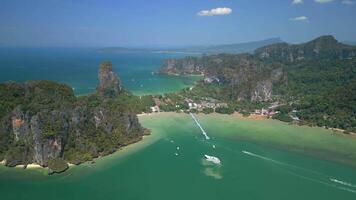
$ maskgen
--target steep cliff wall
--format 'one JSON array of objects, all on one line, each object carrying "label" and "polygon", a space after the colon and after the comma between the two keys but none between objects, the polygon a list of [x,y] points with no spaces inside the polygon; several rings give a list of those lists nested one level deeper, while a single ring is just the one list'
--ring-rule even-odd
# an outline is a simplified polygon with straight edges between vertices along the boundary
[{"label": "steep cliff wall", "polygon": [[172,74],[204,74],[204,78],[205,84],[211,84],[213,83],[225,86],[229,89],[230,96],[238,100],[268,101],[271,100],[272,95],[273,85],[279,83],[286,81],[286,74],[281,65],[261,62],[252,55],[248,54],[230,55],[223,54],[219,55],[205,56],[197,58],[191,58],[191,57],[180,60],[176,60],[168,59],[161,69],[161,73]]},{"label": "steep cliff wall", "polygon": [[275,86],[280,85],[286,85],[288,80],[288,71],[297,68],[301,65],[308,65],[314,62],[318,62],[322,61],[326,63],[333,61],[343,62],[352,59],[356,57],[356,47],[347,45],[340,43],[332,36],[323,36],[304,44],[292,45],[285,43],[272,44],[258,49],[252,54],[245,54],[229,55],[225,54],[197,57],[189,57],[182,59],[168,59],[161,67],[160,72],[168,74],[193,74],[195,73],[204,74],[206,84],[215,83],[225,86],[229,92],[231,97],[240,100],[265,101],[270,101],[272,97]]},{"label": "steep cliff wall", "polygon": [[[67,168],[67,162],[78,164],[91,160],[96,157],[111,153],[123,146],[140,140],[145,131],[139,123],[133,108],[123,105],[122,99],[128,101],[132,95],[123,90],[118,78],[112,70],[111,62],[104,62],[100,67],[98,76],[100,81],[97,93],[82,97],[75,97],[70,87],[49,81],[33,81],[22,84],[11,82],[0,85],[0,123],[0,160],[4,159],[7,166],[24,165],[32,163],[36,163],[44,167],[48,166],[51,172],[61,172]],[[117,106],[117,100],[122,104]]]}]

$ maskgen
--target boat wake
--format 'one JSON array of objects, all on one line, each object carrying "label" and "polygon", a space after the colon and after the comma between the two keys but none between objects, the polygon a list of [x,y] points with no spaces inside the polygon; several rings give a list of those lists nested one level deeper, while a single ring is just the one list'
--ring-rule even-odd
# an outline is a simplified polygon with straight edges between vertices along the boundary
[{"label": "boat wake", "polygon": [[[321,179],[312,178],[307,176],[302,175],[298,173],[294,172],[290,170],[287,170],[287,172],[293,175],[316,183],[323,184],[323,185],[335,188],[356,194],[356,190],[355,190],[351,188],[356,188],[356,185],[343,181],[339,180],[335,178],[329,178],[332,177],[322,173],[296,166],[285,163],[263,156],[247,151],[243,150],[242,153],[254,157],[267,161],[272,162],[276,164],[285,166],[296,169],[301,170],[305,172],[309,172],[315,175],[318,175]],[[331,181],[332,183],[328,182],[327,180]],[[342,185],[344,186],[339,186]]]},{"label": "boat wake", "polygon": [[352,187],[356,188],[356,185],[343,181],[333,178],[330,178],[330,181],[340,184],[345,186]]},{"label": "boat wake", "polygon": [[206,132],[205,131],[200,124],[198,120],[193,113],[190,113],[191,116],[197,125],[201,130],[203,135],[204,135],[206,140],[209,140],[210,139]]},{"label": "boat wake", "polygon": [[288,165],[289,167],[289,164],[288,164],[274,160],[263,156],[259,155],[243,150],[242,153],[255,157],[268,161],[278,164],[283,165]]}]

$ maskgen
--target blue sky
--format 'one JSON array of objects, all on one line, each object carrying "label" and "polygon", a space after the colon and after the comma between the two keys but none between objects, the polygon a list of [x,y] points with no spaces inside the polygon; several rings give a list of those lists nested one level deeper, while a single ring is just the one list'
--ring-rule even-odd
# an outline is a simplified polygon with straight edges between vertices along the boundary
[{"label": "blue sky", "polygon": [[209,44],[237,43],[264,39],[274,37],[280,37],[286,41],[294,43],[303,42],[325,34],[332,34],[340,40],[356,41],[356,0],[84,0],[0,0],[0,45],[21,46],[157,46],[177,46]]}]

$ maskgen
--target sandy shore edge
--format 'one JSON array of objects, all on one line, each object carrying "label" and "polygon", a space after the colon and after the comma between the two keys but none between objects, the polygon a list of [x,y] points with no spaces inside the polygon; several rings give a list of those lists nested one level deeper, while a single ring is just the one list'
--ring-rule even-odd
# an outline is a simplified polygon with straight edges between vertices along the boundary
[{"label": "sandy shore edge", "polygon": [[[124,150],[128,148],[132,145],[143,142],[145,139],[146,138],[150,136],[151,135],[143,135],[141,140],[139,140],[139,141],[126,146],[124,146],[120,148],[116,151],[111,154],[105,156],[101,156],[97,158],[95,158],[91,161],[89,161],[82,163],[78,165],[73,164],[68,162],[68,169],[71,168],[79,166],[83,164],[89,164],[87,163],[94,164],[95,164],[95,161],[99,160],[108,156],[119,153]],[[31,169],[48,169],[48,167],[44,167],[36,163],[30,163],[32,164],[24,165],[17,165],[13,168]],[[6,160],[5,159],[0,162],[0,165],[5,166],[6,162]],[[144,114],[147,115],[151,115],[149,114]]]}]

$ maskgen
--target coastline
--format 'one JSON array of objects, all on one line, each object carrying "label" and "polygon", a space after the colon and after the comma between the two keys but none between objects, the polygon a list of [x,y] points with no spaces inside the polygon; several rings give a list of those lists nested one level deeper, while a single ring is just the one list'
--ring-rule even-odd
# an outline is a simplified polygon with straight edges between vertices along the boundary
[{"label": "coastline", "polygon": [[[253,114],[253,113],[248,116],[244,116],[240,113],[235,111],[235,112],[227,116],[232,116],[237,118],[239,119],[258,120],[273,120],[280,121],[280,120],[269,118],[265,115]],[[349,134],[345,134],[344,131],[346,131],[346,130],[338,128],[329,128],[316,126],[300,125],[284,122],[293,126],[306,127],[315,127],[327,130],[330,130],[337,134],[340,134],[348,136],[354,138],[352,137],[356,138],[356,133],[350,132]],[[160,114],[165,113],[169,113],[186,114],[183,112],[167,112],[161,111],[163,112],[145,113],[143,113],[137,114],[138,117],[143,116],[147,116]],[[197,113],[199,114],[208,115],[212,115],[223,116],[227,114],[214,113],[216,112],[207,114],[201,113]]]},{"label": "coastline", "polygon": [[[0,164],[2,166],[10,168],[15,168],[30,169],[48,169],[48,167],[44,167],[36,163],[33,163],[25,165],[23,164],[17,165],[13,167],[11,167],[5,166],[6,161],[5,159],[1,161]],[[74,167],[75,166],[79,166],[68,162],[67,165],[68,163],[68,168]],[[92,162],[90,161],[89,161],[87,162]]]},{"label": "coastline", "polygon": [[[94,165],[98,162],[105,159],[110,157],[111,156],[115,156],[125,152],[129,150],[130,149],[132,149],[142,143],[146,142],[150,135],[143,135],[141,139],[137,141],[121,147],[112,153],[104,156],[100,156],[96,158],[92,159],[94,160],[84,162],[77,165],[72,163],[67,162],[68,166],[68,168],[64,171],[56,174],[60,174],[64,173],[70,169],[71,169],[87,165]],[[36,170],[40,169],[41,170],[49,170],[49,168],[48,167],[44,167],[36,163],[27,164],[27,165],[20,164],[13,167],[9,167],[5,165],[6,161],[5,159],[0,162],[0,166],[2,166],[10,169],[13,168],[13,169]]]},{"label": "coastline", "polygon": [[[47,176],[45,170],[30,170],[26,171],[21,169],[1,171],[1,181],[4,200],[12,196],[16,199],[23,194],[23,198],[34,199],[95,199],[117,197],[124,199],[146,199],[146,194],[159,194],[147,199],[168,199],[180,188],[187,191],[195,191],[194,198],[219,198],[214,196],[216,188],[223,188],[224,198],[231,199],[239,195],[249,198],[253,189],[261,182],[261,177],[275,182],[267,181],[257,187],[264,188],[264,193],[275,191],[288,191],[284,198],[288,199],[288,195],[302,191],[308,194],[315,191],[315,196],[330,191],[334,193],[335,188],[325,187],[315,182],[292,175],[287,172],[292,172],[332,184],[334,183],[322,175],[312,173],[308,170],[316,171],[341,181],[354,184],[355,169],[333,162],[328,162],[301,153],[299,154],[279,148],[233,138],[222,137],[225,132],[235,134],[244,133],[247,127],[240,129],[238,125],[269,124],[277,124],[276,130],[280,128],[278,121],[274,120],[238,120],[227,115],[220,115],[220,118],[202,114],[197,116],[202,125],[211,136],[211,141],[205,141],[202,136],[200,130],[189,115],[171,112],[151,115],[140,116],[140,122],[143,126],[152,130],[152,135],[137,143],[130,145],[121,151],[101,158],[95,164],[87,163],[71,169],[66,172],[52,176]],[[219,157],[222,162],[221,166],[205,163],[202,157],[205,153]],[[238,126],[235,130],[228,131],[229,127],[223,128],[225,119],[232,119],[227,123],[235,121]],[[270,160],[265,160],[245,154],[242,149]],[[192,195],[183,194],[174,199],[189,199]],[[334,196],[345,199],[340,191]],[[201,190],[207,190],[202,197]],[[216,145],[215,149],[211,148],[212,143]],[[238,188],[242,189],[237,191],[230,188]],[[179,156],[175,155],[175,151],[179,151]],[[21,194],[17,191],[28,191]],[[170,180],[174,180],[171,184],[167,184]],[[210,186],[206,189],[206,181]],[[162,197],[162,191],[166,191]],[[303,199],[303,195],[297,198]],[[277,200],[281,196],[276,196]],[[180,150],[175,149],[179,146]],[[139,196],[135,194],[144,194]],[[284,164],[279,164],[276,161]]]},{"label": "coastline", "polygon": [[[230,115],[216,113],[212,113],[208,114],[201,113],[197,114],[203,119],[209,118],[210,119],[216,119],[220,120],[229,119],[236,123],[237,122],[233,120],[243,120],[251,123],[255,121],[257,123],[266,123],[271,122],[284,124],[286,126],[293,129],[303,128],[324,130],[324,132],[336,133],[331,135],[345,137],[351,139],[351,140],[356,139],[355,135],[351,134],[348,135],[343,133],[339,130],[334,130],[328,129],[321,127],[314,127],[303,125],[297,125],[289,123],[279,121],[279,120],[270,119],[265,116],[261,115],[252,114],[246,117],[240,113],[236,112]],[[90,166],[95,165],[99,162],[109,159],[116,156],[132,150],[139,146],[144,146],[145,143],[149,143],[148,138],[152,138],[152,142],[156,138],[151,134],[149,135],[143,135],[141,139],[135,142],[122,147],[118,149],[114,152],[110,154],[96,158],[91,161],[84,162],[78,165],[68,163],[68,170],[74,168],[81,166]],[[144,113],[136,114],[140,121],[142,118],[163,117],[165,118],[170,117],[178,117],[188,115],[187,113],[167,112],[160,112],[156,113]],[[44,169],[48,170],[48,167],[43,167],[36,163],[32,163],[27,165],[18,165],[14,167],[10,167],[8,168],[27,169],[31,170],[34,169]],[[261,144],[265,143],[269,143],[270,141],[262,139],[255,139],[257,138],[251,140]],[[288,143],[279,142],[278,146],[288,146]],[[275,137],[279,137],[283,135],[282,133],[274,133]],[[0,165],[5,166],[5,160],[0,162]],[[299,150],[294,149],[293,151],[303,153]],[[306,135],[309,133],[304,133],[300,135],[302,136]],[[244,136],[239,138],[245,140]],[[152,134],[156,135],[155,130]],[[295,148],[299,147],[296,144]],[[313,149],[317,152],[318,155],[317,149]],[[332,153],[332,149],[330,152]]]},{"label": "coastline", "polygon": [[[201,124],[210,136],[234,140],[238,140],[256,144],[294,153],[310,156],[318,159],[330,161],[334,163],[356,168],[356,139],[353,135],[349,135],[320,127],[303,125],[299,125],[283,122],[278,120],[265,118],[245,117],[237,113],[230,115],[216,113],[206,114],[200,113],[197,116]],[[163,124],[164,128],[169,132],[166,126],[174,126],[169,124],[165,125],[165,119],[167,119],[167,123],[174,123],[179,120],[189,124],[192,119],[186,113],[166,112],[162,112],[157,114],[145,114],[141,115],[143,119],[149,123],[144,125],[148,128],[152,128],[152,132],[159,130],[162,125],[158,126],[156,124]]]}]

